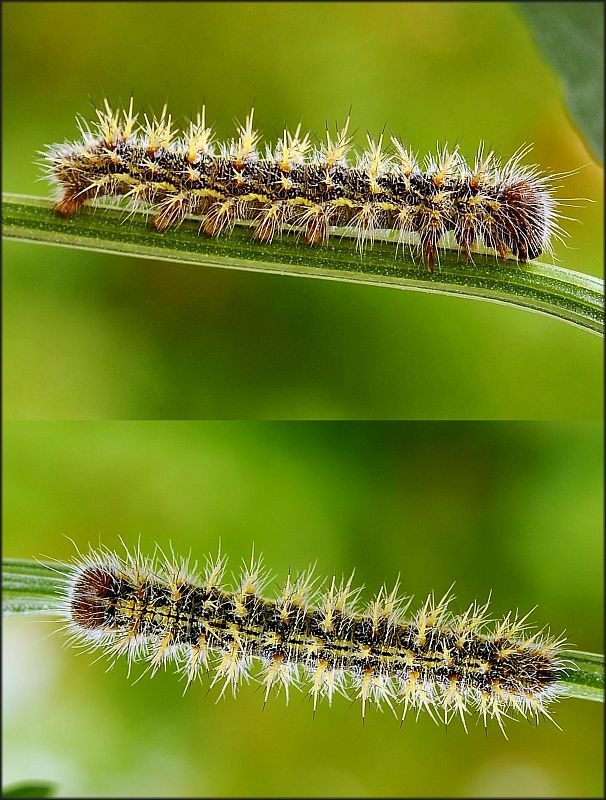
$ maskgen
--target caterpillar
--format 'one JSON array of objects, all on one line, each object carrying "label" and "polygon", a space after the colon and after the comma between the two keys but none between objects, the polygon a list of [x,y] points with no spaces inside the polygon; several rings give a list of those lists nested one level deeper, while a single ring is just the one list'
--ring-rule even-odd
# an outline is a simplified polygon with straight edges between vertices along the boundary
[{"label": "caterpillar", "polygon": [[287,230],[296,229],[309,245],[321,245],[336,226],[356,234],[356,247],[362,255],[367,242],[373,243],[378,231],[394,231],[397,235],[396,253],[407,241],[432,272],[440,249],[450,235],[469,262],[478,243],[496,252],[503,259],[511,255],[522,263],[552,249],[552,241],[566,235],[557,222],[557,204],[553,197],[554,179],[535,166],[522,165],[530,147],[521,147],[504,163],[480,144],[473,166],[469,166],[457,150],[444,147],[426,158],[423,169],[413,154],[395,137],[385,146],[383,133],[377,140],[368,136],[366,150],[348,160],[353,145],[348,122],[333,135],[327,131],[325,143],[312,144],[311,135],[285,129],[277,143],[259,152],[260,134],[253,126],[254,108],[237,129],[237,138],[217,144],[211,127],[206,125],[205,109],[180,132],[165,107],[159,117],[147,118],[140,125],[131,100],[128,109],[113,111],[106,99],[93,124],[79,117],[80,141],[51,145],[42,154],[46,175],[58,191],[57,214],[72,217],[84,203],[106,196],[120,198],[131,212],[142,206],[151,212],[151,223],[159,232],[180,224],[188,214],[200,218],[199,233],[213,237],[232,230],[237,222],[253,221],[253,239],[266,244]]},{"label": "caterpillar", "polygon": [[432,592],[411,619],[404,618],[411,601],[399,595],[399,578],[390,590],[384,584],[376,596],[360,609],[360,589],[352,586],[352,579],[331,579],[320,584],[313,567],[293,577],[290,573],[277,597],[269,599],[262,594],[271,577],[260,558],[251,557],[231,589],[222,585],[227,562],[223,555],[207,559],[201,580],[187,560],[167,556],[158,547],[153,557],[144,559],[139,549],[122,557],[103,547],[78,556],[65,583],[60,607],[73,641],[88,649],[101,648],[115,661],[124,654],[130,663],[144,659],[151,674],[172,660],[188,685],[203,672],[213,671],[212,685],[221,684],[219,697],[256,675],[267,700],[271,692],[283,690],[287,701],[291,687],[307,687],[315,710],[320,699],[340,694],[361,701],[362,717],[371,703],[406,715],[409,708],[449,721],[458,715],[466,729],[466,715],[474,709],[485,724],[494,717],[504,733],[503,722],[511,710],[527,716],[552,718],[547,708],[558,694],[557,682],[564,664],[559,651],[563,643],[542,632],[528,634],[527,616],[509,615],[488,627],[488,604],[473,603],[464,613],[456,615],[447,610],[452,598],[450,590],[437,602]]}]

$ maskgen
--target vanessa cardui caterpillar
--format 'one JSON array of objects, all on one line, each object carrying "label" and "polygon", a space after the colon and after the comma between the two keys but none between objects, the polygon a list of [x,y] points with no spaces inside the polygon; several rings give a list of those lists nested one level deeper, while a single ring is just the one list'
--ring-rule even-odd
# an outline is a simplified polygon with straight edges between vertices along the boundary
[{"label": "vanessa cardui caterpillar", "polygon": [[214,667],[213,684],[222,683],[221,695],[251,676],[254,660],[261,661],[260,680],[267,698],[273,688],[284,689],[287,700],[290,687],[307,683],[315,711],[318,699],[339,693],[360,699],[364,716],[367,703],[385,704],[394,711],[401,705],[403,718],[409,707],[442,716],[447,723],[456,714],[463,720],[471,708],[477,710],[484,721],[493,716],[501,727],[510,709],[527,716],[550,716],[546,707],[557,695],[557,682],[564,664],[559,653],[562,643],[540,633],[526,636],[526,619],[509,614],[487,631],[487,605],[472,604],[463,615],[449,614],[450,592],[436,603],[432,594],[410,620],[403,619],[410,603],[398,595],[398,581],[391,591],[384,586],[361,612],[357,607],[359,591],[350,580],[330,580],[322,590],[311,568],[294,578],[289,575],[276,600],[261,596],[269,577],[260,558],[245,564],[234,589],[221,585],[226,563],[221,554],[215,559],[208,558],[201,582],[185,561],[167,557],[158,550],[161,556],[146,560],[139,551],[121,558],[112,551],[98,550],[79,557],[66,585],[62,607],[74,639],[89,648],[101,648],[115,658],[124,653],[130,662],[147,658],[152,673],[170,660],[176,661],[189,684],[204,668]]},{"label": "vanessa cardui caterpillar", "polygon": [[523,166],[522,160],[531,148],[521,148],[502,166],[492,151],[486,155],[482,145],[471,168],[454,148],[426,158],[423,170],[406,147],[393,136],[391,152],[384,149],[382,134],[377,141],[369,137],[367,149],[350,163],[346,158],[353,142],[348,134],[349,119],[334,137],[327,132],[326,143],[312,146],[309,135],[285,130],[281,139],[262,156],[258,148],[260,136],[253,126],[253,110],[239,127],[237,138],[215,146],[212,129],[206,126],[204,110],[180,135],[165,107],[160,118],[144,116],[144,124],[138,126],[132,100],[127,111],[113,111],[107,101],[92,126],[79,119],[81,141],[52,145],[43,154],[48,175],[62,192],[55,209],[63,216],[72,216],[86,201],[105,196],[124,197],[130,209],[151,204],[153,226],[160,231],[181,223],[188,213],[201,217],[199,232],[213,237],[230,230],[238,221],[253,220],[255,240],[266,243],[290,226],[303,230],[306,242],[313,246],[327,240],[331,227],[345,227],[355,232],[360,253],[379,230],[392,230],[398,233],[398,246],[410,240],[418,244],[423,259],[432,272],[439,247],[450,232],[468,260],[476,243],[482,243],[504,258],[511,252],[521,263],[537,257],[564,233],[556,221],[553,179],[534,166]]}]

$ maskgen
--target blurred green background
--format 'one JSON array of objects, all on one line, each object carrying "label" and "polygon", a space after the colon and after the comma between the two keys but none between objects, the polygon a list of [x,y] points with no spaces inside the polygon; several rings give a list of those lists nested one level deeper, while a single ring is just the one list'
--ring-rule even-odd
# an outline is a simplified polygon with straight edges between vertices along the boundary
[{"label": "blurred green background", "polygon": [[[491,590],[494,615],[537,607],[531,619],[558,634],[563,630],[578,649],[603,652],[602,427],[601,423],[474,423],[124,422],[6,422],[5,426],[4,556],[71,558],[75,550],[63,533],[85,549],[88,542],[119,547],[119,535],[132,547],[140,534],[143,552],[151,552],[154,542],[199,560],[216,551],[219,537],[235,571],[254,543],[280,583],[288,573],[317,560],[320,575],[355,571],[365,599],[401,572],[403,590],[420,603],[431,588],[441,594],[456,580],[454,610],[462,611],[474,599],[484,600]],[[603,706],[586,701],[566,700],[554,707],[558,725],[508,722],[508,742],[496,727],[471,724],[467,736],[459,723],[436,725],[426,716],[408,718],[402,728],[389,712],[369,711],[363,728],[358,705],[337,697],[332,708],[322,704],[314,718],[307,697],[295,691],[288,708],[280,697],[262,709],[262,694],[254,683],[215,705],[216,687],[208,694],[208,679],[193,685],[183,698],[183,683],[170,671],[132,684],[142,669],[138,664],[129,680],[123,660],[110,672],[94,656],[66,648],[56,622],[10,617],[3,626],[4,781],[55,780],[64,796],[603,796]]]},{"label": "blurred green background", "polygon": [[[425,294],[187,266],[9,242],[4,244],[4,332],[5,416],[10,419],[105,418],[487,418],[588,419],[602,417],[602,351],[599,339],[554,320],[497,305]],[[254,101],[258,123],[269,140],[298,121],[320,136],[351,110],[358,145],[363,146],[367,130],[376,136],[385,126],[422,155],[442,143],[459,144],[464,155],[471,157],[481,139],[506,158],[524,142],[534,142],[533,159],[552,172],[582,168],[563,181],[559,196],[594,200],[568,211],[569,248],[556,245],[557,263],[595,275],[603,274],[601,174],[568,118],[558,80],[537,49],[514,5],[503,3],[9,3],[3,3],[3,185],[7,192],[50,194],[39,176],[35,153],[49,143],[76,137],[75,114],[92,115],[92,103],[127,101],[132,92],[140,109],[158,111],[166,100],[178,119],[193,114],[204,101],[220,138],[232,136],[234,116],[242,119]]]}]

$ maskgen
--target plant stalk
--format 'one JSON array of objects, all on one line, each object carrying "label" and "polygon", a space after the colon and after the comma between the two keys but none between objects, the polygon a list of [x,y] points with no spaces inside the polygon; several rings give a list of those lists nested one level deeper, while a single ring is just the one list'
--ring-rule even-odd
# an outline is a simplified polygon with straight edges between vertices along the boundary
[{"label": "plant stalk", "polygon": [[520,265],[514,260],[498,261],[494,254],[478,253],[473,255],[473,263],[467,263],[455,248],[442,251],[434,273],[416,261],[409,247],[398,247],[392,237],[378,239],[360,255],[355,248],[355,236],[335,233],[324,245],[313,248],[300,241],[296,233],[286,233],[267,245],[253,241],[249,224],[237,225],[231,235],[212,239],[198,236],[198,223],[190,217],[178,228],[159,233],[149,225],[143,213],[125,214],[124,209],[86,206],[74,218],[61,218],[54,212],[52,200],[5,193],[3,200],[2,220],[5,238],[179,263],[320,278],[466,297],[504,304],[551,316],[595,334],[604,335],[604,282],[598,278],[536,261]]}]

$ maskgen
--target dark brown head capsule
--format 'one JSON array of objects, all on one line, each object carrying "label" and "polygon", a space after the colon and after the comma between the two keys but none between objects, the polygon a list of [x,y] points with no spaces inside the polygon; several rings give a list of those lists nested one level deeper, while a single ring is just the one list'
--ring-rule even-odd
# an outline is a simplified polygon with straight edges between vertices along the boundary
[{"label": "dark brown head capsule", "polygon": [[72,591],[70,607],[71,615],[74,621],[83,628],[90,629],[108,628],[116,591],[116,578],[108,571],[100,567],[86,567],[78,576]]}]

